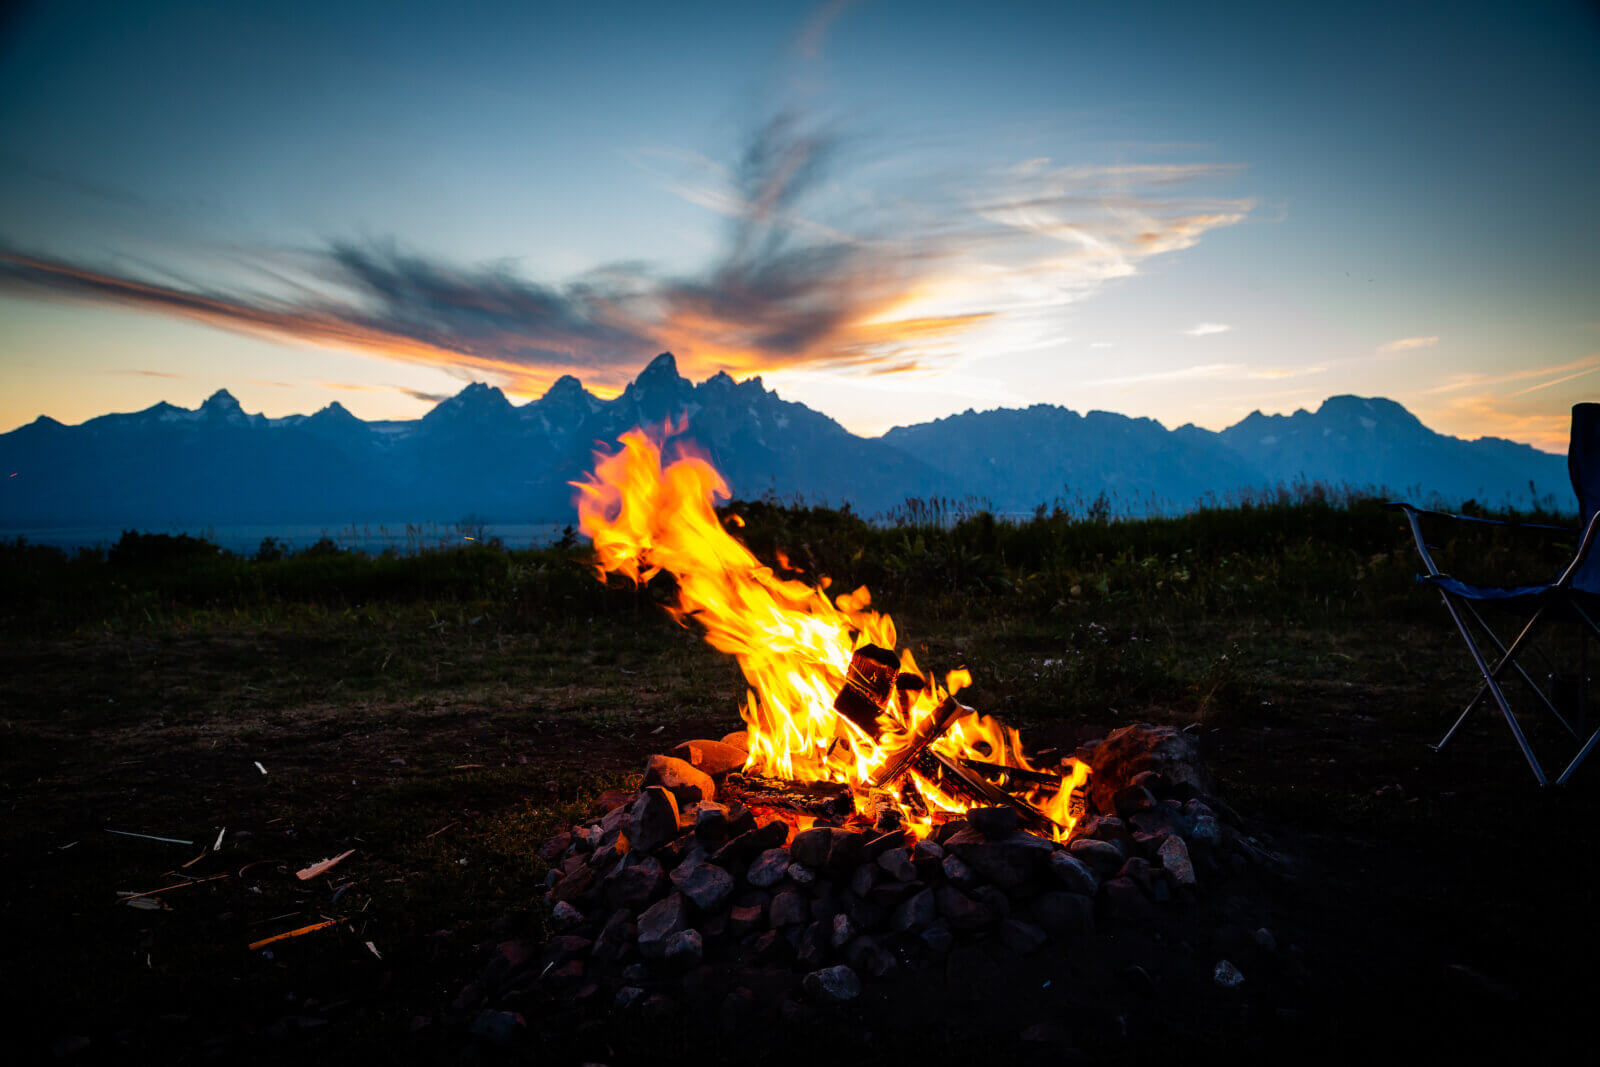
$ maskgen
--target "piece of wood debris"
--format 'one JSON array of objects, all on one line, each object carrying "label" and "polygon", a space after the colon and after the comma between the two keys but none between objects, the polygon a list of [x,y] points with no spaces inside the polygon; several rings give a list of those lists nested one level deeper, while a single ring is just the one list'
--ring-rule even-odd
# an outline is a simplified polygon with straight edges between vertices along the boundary
[{"label": "piece of wood debris", "polygon": [[351,849],[334,857],[322,860],[296,872],[297,878],[302,881],[310,880],[328,871],[354,853],[355,849]]},{"label": "piece of wood debris", "polygon": [[204,858],[209,854],[209,850],[203,848],[202,852],[192,859],[181,865],[181,869],[185,870],[194,865]]},{"label": "piece of wood debris", "polygon": [[266,769],[260,761],[254,761],[254,765],[260,772],[265,777],[268,773]]},{"label": "piece of wood debris", "polygon": [[427,835],[425,839],[430,839],[435,837],[454,826],[460,821],[460,820],[451,822]]},{"label": "piece of wood debris", "polygon": [[149,897],[129,897],[122,902],[129,906],[141,910],[166,910],[166,905],[160,899]]},{"label": "piece of wood debris", "polygon": [[220,829],[215,842],[212,847],[212,851],[220,851],[227,830],[226,826]]},{"label": "piece of wood debris", "polygon": [[365,945],[374,956],[374,957],[381,961],[383,957],[372,940],[366,940]]},{"label": "piece of wood debris", "polygon": [[186,881],[173,884],[149,891],[137,892],[119,891],[119,895],[126,901],[149,897],[175,889],[217,880],[229,877],[227,872],[206,878]]},{"label": "piece of wood debris", "polygon": [[275,942],[298,937],[337,925],[342,920],[334,919],[305,926],[250,943],[247,951],[255,951]]},{"label": "piece of wood debris", "polygon": [[173,838],[140,833],[121,831],[107,828],[106,832],[122,836],[126,836],[162,842],[192,846],[195,842],[191,840]]}]

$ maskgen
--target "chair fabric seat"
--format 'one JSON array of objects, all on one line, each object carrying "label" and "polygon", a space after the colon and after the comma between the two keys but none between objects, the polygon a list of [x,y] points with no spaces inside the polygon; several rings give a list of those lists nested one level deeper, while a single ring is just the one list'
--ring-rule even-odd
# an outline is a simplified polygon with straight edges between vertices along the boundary
[{"label": "chair fabric seat", "polygon": [[1554,584],[1507,587],[1471,584],[1449,576],[1441,575],[1418,575],[1419,583],[1434,586],[1451,595],[1497,608],[1523,610],[1547,601],[1547,616],[1559,620],[1575,620],[1577,615],[1568,605],[1575,604],[1593,619],[1600,611],[1600,595],[1576,589],[1558,590]]}]

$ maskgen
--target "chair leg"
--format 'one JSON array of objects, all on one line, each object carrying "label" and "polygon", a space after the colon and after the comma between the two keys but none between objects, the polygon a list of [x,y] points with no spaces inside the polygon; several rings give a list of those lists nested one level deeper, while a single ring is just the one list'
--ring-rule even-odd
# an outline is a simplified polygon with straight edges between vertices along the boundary
[{"label": "chair leg", "polygon": [[[1575,739],[1581,736],[1566,719],[1552,701],[1519,663],[1514,662],[1510,665],[1523,679],[1529,688],[1567,732]],[[1464,602],[1464,606],[1472,618],[1489,638],[1503,656],[1508,650],[1470,602]]]},{"label": "chair leg", "polygon": [[1585,760],[1600,741],[1600,730],[1597,730],[1588,740],[1583,747],[1556,780],[1556,785],[1561,786],[1566,784],[1578,768]]},{"label": "chair leg", "polygon": [[1488,665],[1449,595],[1441,590],[1441,595],[1452,618],[1462,635],[1476,664],[1484,678],[1484,684],[1438,747],[1442,747],[1481,699],[1486,690],[1492,695],[1540,786],[1547,786],[1548,780],[1530,746],[1499,684],[1498,677],[1514,660],[1544,614],[1544,606],[1540,607],[1493,668]]}]

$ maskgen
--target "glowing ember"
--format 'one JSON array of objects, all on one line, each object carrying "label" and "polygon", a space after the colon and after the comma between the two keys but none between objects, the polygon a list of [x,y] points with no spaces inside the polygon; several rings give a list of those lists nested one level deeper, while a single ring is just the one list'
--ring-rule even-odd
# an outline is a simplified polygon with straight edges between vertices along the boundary
[{"label": "glowing ember", "polygon": [[[1059,788],[1027,762],[1017,732],[956,703],[953,695],[972,680],[965,669],[949,671],[942,685],[918,667],[909,649],[893,654],[898,638],[891,618],[870,610],[870,596],[864,587],[829,600],[826,578],[820,588],[779,577],[731,535],[714,510],[713,498],[731,496],[726,482],[711,464],[679,442],[674,460],[664,466],[658,437],[637,429],[624,434],[617,454],[596,453],[596,470],[577,486],[580,530],[593,541],[601,579],[613,572],[642,583],[664,570],[674,576],[680,591],[674,617],[699,623],[712,646],[735,656],[751,689],[742,716],[748,727],[749,751],[745,772],[796,781],[831,781],[850,785],[857,811],[867,816],[884,803],[899,809],[918,837],[930,832],[937,813],[960,814],[977,805],[964,759],[1021,771],[1046,779],[1016,794],[1037,829],[1064,840],[1077,822],[1070,795],[1089,778],[1088,766],[1070,760]],[[834,710],[848,679],[864,692],[863,679],[849,670],[858,649],[872,670],[898,671],[892,693],[870,725]]]}]

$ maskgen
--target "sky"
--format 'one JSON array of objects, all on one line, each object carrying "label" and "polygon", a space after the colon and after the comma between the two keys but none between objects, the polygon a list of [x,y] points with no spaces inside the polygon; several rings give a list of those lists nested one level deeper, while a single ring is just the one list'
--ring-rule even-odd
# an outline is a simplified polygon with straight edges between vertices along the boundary
[{"label": "sky", "polygon": [[672,350],[686,376],[748,375],[866,435],[964,410],[1052,403],[1219,429],[1256,410],[1288,413],[1342,393],[1395,398],[1443,433],[1501,436],[1564,452],[1571,404],[1600,397],[1600,8],[1593,4],[1251,4],[850,2],[734,4],[147,2],[135,5],[59,2],[8,6],[0,24],[0,431],[48,414],[68,423],[166,400],[191,407],[220,387],[271,417],[338,402],[363,418],[414,418],[476,379],[531,400],[567,373],[613,396],[658,352]]}]

